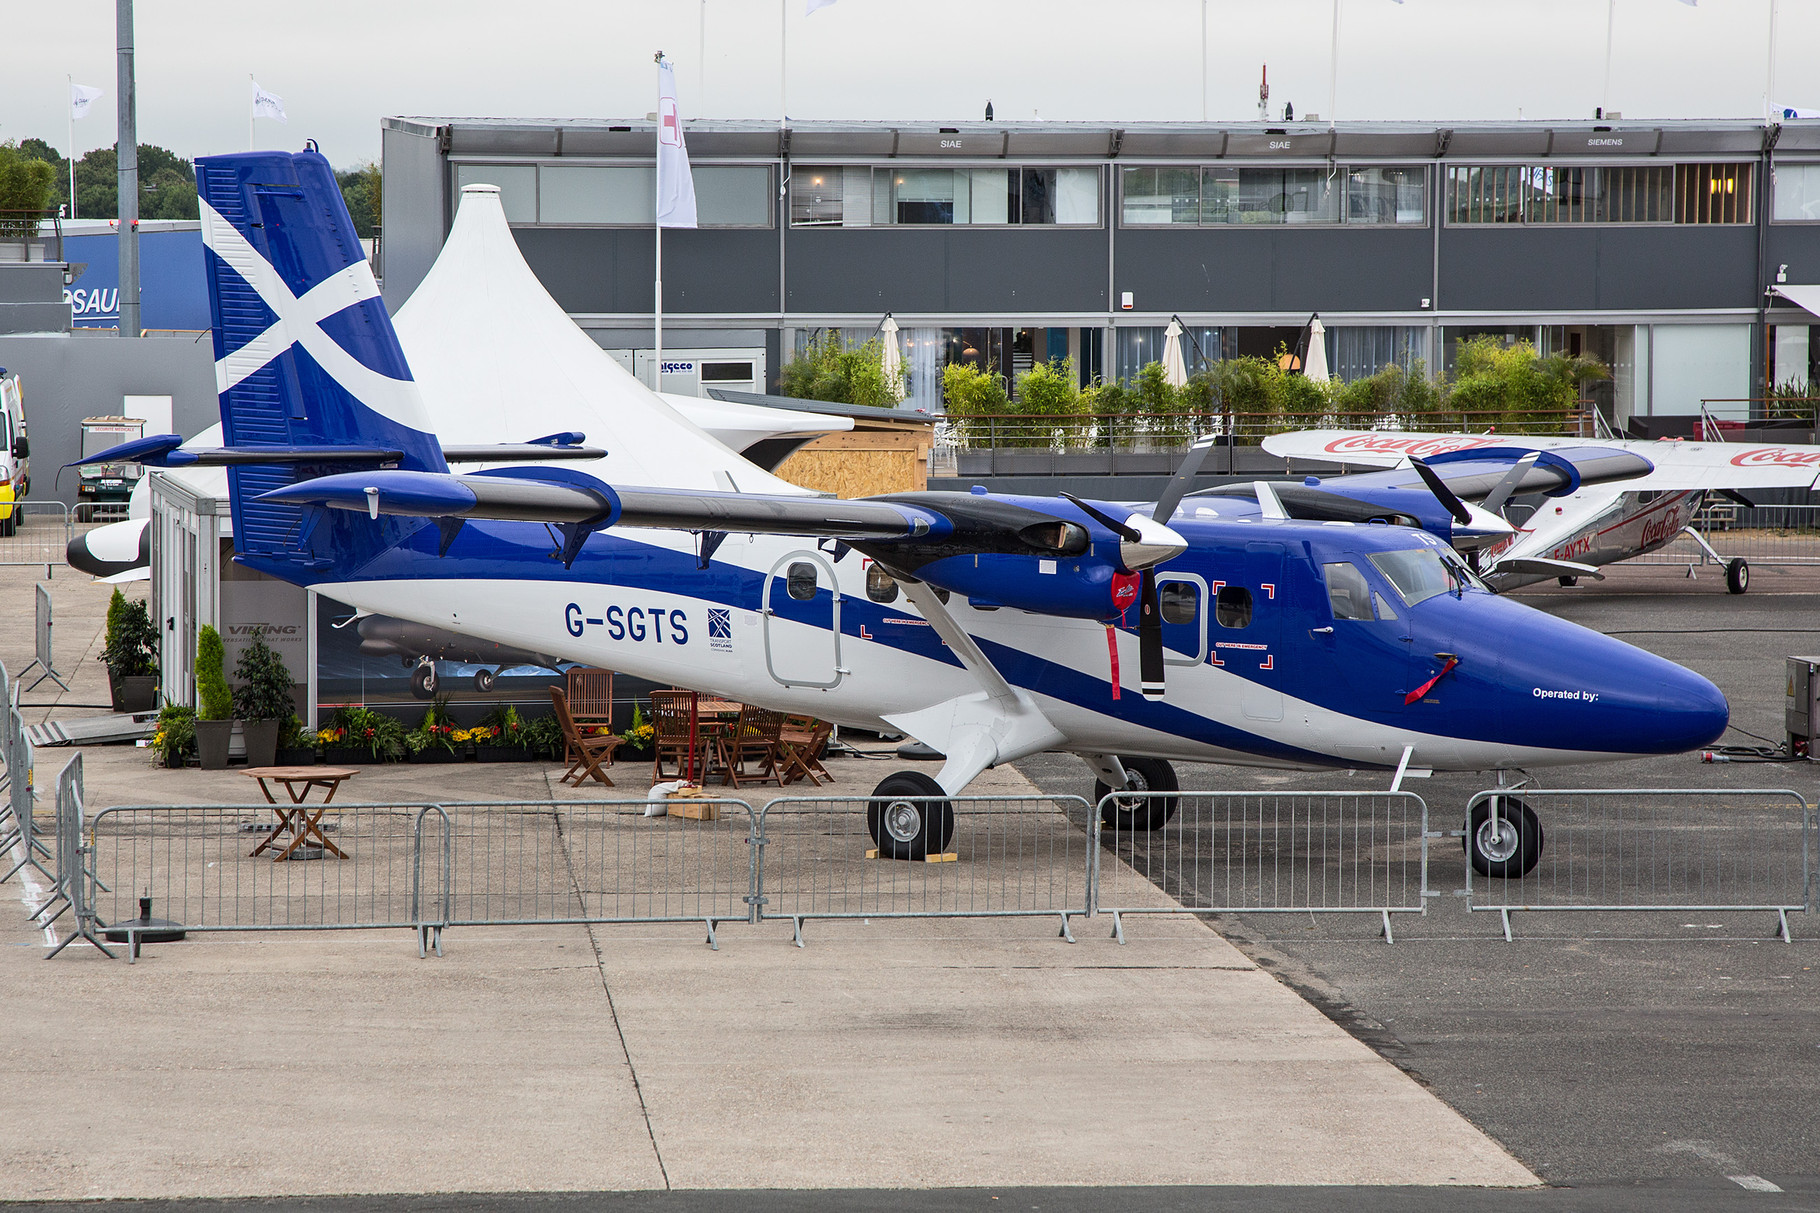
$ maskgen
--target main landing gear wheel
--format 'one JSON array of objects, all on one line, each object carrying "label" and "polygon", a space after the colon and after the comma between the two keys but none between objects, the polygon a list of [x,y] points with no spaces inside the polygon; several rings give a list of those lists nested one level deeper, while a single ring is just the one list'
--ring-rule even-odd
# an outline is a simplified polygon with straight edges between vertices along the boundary
[{"label": "main landing gear wheel", "polygon": [[[1163,826],[1177,811],[1179,799],[1176,795],[1158,796],[1119,796],[1102,809],[1102,823],[1118,832],[1153,831]],[[1120,762],[1127,774],[1127,788],[1115,790],[1102,781],[1096,781],[1094,796],[1097,804],[1116,791],[1135,793],[1175,793],[1179,788],[1179,781],[1170,763],[1156,758],[1120,756]]]},{"label": "main landing gear wheel", "polygon": [[494,689],[497,678],[497,672],[483,668],[475,672],[474,679],[474,684],[477,691],[481,693],[489,693]]},{"label": "main landing gear wheel", "polygon": [[435,697],[438,681],[434,663],[426,662],[417,665],[411,675],[411,692],[417,699],[429,699]]},{"label": "main landing gear wheel", "polygon": [[[1473,869],[1481,875],[1502,878],[1516,878],[1525,875],[1534,868],[1543,850],[1544,832],[1536,814],[1521,800],[1507,796],[1483,802],[1474,807],[1467,825],[1464,846]],[[1495,820],[1492,811],[1494,803],[1499,807]]]},{"label": "main landing gear wheel", "polygon": [[1577,586],[1578,582],[1578,577],[1569,575],[1557,577],[1557,581],[1560,586],[1564,588],[1571,588]]},{"label": "main landing gear wheel", "polygon": [[943,788],[934,778],[920,771],[901,771],[888,776],[875,787],[867,812],[868,830],[882,858],[905,860],[924,860],[928,855],[943,853],[954,832],[954,812]]},{"label": "main landing gear wheel", "polygon": [[1742,558],[1735,558],[1726,565],[1726,579],[1728,593],[1735,595],[1746,593],[1750,579],[1749,564]]}]

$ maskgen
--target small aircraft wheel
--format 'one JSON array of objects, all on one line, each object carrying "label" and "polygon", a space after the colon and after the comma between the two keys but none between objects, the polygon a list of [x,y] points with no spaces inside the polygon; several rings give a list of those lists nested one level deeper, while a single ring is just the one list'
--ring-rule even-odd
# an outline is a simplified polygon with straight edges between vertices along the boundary
[{"label": "small aircraft wheel", "polygon": [[8,517],[0,522],[0,537],[10,537],[16,534],[19,523],[19,510],[16,504],[8,512]]},{"label": "small aircraft wheel", "polygon": [[1560,576],[1557,579],[1559,585],[1564,588],[1571,588],[1578,585],[1578,576]]},{"label": "small aircraft wheel", "polygon": [[476,671],[474,678],[474,684],[477,691],[481,693],[489,693],[495,688],[497,677],[497,672],[483,668]]},{"label": "small aircraft wheel", "polygon": [[411,688],[413,696],[420,699],[430,699],[436,694],[438,680],[434,663],[425,662],[416,666],[411,675]]},{"label": "small aircraft wheel", "polygon": [[[1474,807],[1467,825],[1464,844],[1471,866],[1481,875],[1504,878],[1516,878],[1525,875],[1536,865],[1543,850],[1544,832],[1536,814],[1521,800],[1506,796],[1497,801],[1487,800]],[[1499,806],[1495,822],[1491,811],[1494,802]]]},{"label": "small aircraft wheel", "polygon": [[[1124,834],[1138,830],[1153,831],[1162,827],[1177,811],[1179,799],[1176,795],[1158,796],[1121,796],[1102,807],[1102,821],[1106,826]],[[1127,788],[1114,790],[1102,781],[1095,781],[1095,803],[1103,802],[1108,795],[1120,791],[1134,793],[1173,793],[1179,789],[1179,781],[1170,763],[1156,758],[1121,756],[1120,761],[1127,774]]]},{"label": "small aircraft wheel", "polygon": [[1743,594],[1747,591],[1750,579],[1749,564],[1742,558],[1734,558],[1726,566],[1726,580],[1728,593],[1735,595]]},{"label": "small aircraft wheel", "polygon": [[882,857],[903,860],[919,860],[944,851],[954,832],[954,812],[942,787],[934,778],[920,771],[901,771],[889,775],[875,787],[867,812],[868,830]]}]

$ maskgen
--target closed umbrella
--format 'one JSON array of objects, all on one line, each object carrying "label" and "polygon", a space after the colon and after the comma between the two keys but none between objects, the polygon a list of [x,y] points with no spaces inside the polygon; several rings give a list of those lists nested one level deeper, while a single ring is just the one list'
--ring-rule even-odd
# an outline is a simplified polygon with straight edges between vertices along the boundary
[{"label": "closed umbrella", "polygon": [[1184,331],[1180,321],[1173,317],[1166,331],[1162,363],[1165,379],[1171,386],[1179,388],[1186,385],[1188,378],[1181,346],[1181,338]]},{"label": "closed umbrella", "polygon": [[1305,377],[1316,382],[1327,382],[1330,378],[1324,344],[1324,326],[1317,315],[1311,321],[1309,328],[1309,340],[1304,366]]},{"label": "closed umbrella", "polygon": [[888,388],[894,398],[901,402],[904,398],[904,386],[901,353],[897,336],[899,328],[893,316],[888,313],[880,328],[883,344],[883,374]]}]

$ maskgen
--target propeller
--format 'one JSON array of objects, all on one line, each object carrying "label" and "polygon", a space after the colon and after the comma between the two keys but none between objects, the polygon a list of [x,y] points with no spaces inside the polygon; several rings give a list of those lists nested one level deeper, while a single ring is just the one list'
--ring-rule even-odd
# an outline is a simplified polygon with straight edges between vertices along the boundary
[{"label": "propeller", "polygon": [[1156,503],[1151,516],[1154,521],[1167,524],[1179,506],[1206,456],[1215,443],[1215,437],[1209,434],[1193,442],[1187,454]]},{"label": "propeller", "polygon": [[1463,525],[1471,524],[1472,516],[1467,506],[1421,458],[1412,456],[1409,462],[1436,498],[1455,520]]},{"label": "propeller", "polygon": [[1533,451],[1521,456],[1480,505],[1487,512],[1501,515],[1503,507],[1525,476],[1535,465],[1540,456],[1540,451]]}]

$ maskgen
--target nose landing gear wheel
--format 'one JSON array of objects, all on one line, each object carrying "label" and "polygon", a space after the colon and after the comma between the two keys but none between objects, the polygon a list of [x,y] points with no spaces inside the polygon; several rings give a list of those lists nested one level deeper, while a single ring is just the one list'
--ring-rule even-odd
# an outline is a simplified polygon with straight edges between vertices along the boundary
[{"label": "nose landing gear wheel", "polygon": [[[1520,800],[1509,796],[1483,802],[1474,807],[1467,823],[1464,846],[1473,869],[1481,875],[1502,878],[1519,878],[1532,870],[1538,861],[1544,845],[1544,832],[1536,814]],[[1495,803],[1497,810],[1495,817],[1492,810]]]},{"label": "nose landing gear wheel", "polygon": [[954,829],[954,813],[943,789],[931,776],[919,771],[901,771],[888,776],[876,786],[867,810],[868,831],[882,858],[919,861],[944,851],[952,837]]},{"label": "nose landing gear wheel", "polygon": [[1750,578],[1749,565],[1743,558],[1735,558],[1726,565],[1727,593],[1738,595],[1747,592]]},{"label": "nose landing gear wheel", "polygon": [[411,675],[411,687],[413,696],[420,699],[430,699],[435,695],[438,681],[434,663],[426,662],[416,666]]},{"label": "nose landing gear wheel", "polygon": [[[1116,832],[1153,831],[1162,827],[1176,813],[1180,799],[1174,795],[1160,796],[1121,796],[1102,809],[1102,822]],[[1118,791],[1133,793],[1173,793],[1179,789],[1179,781],[1171,765],[1163,759],[1121,756],[1120,761],[1127,774],[1127,787]],[[1095,802],[1099,803],[1116,790],[1101,781],[1095,781]]]},{"label": "nose landing gear wheel", "polygon": [[489,693],[494,689],[498,673],[484,668],[476,671],[474,678],[474,683],[477,691],[481,693]]}]

